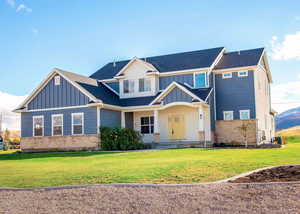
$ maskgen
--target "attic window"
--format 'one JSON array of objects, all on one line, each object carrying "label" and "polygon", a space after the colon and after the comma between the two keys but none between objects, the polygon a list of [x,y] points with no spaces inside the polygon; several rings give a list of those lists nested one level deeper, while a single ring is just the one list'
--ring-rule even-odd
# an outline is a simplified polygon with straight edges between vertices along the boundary
[{"label": "attic window", "polygon": [[55,80],[54,78],[55,82],[56,87],[57,86],[60,85],[60,76],[55,76]]}]

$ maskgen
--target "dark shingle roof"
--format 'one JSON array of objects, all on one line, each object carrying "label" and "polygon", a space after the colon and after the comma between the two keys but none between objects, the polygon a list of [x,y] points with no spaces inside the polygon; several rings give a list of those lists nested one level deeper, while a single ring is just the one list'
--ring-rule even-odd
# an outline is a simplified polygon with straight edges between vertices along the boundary
[{"label": "dark shingle roof", "polygon": [[[151,63],[159,72],[166,72],[182,70],[190,69],[203,68],[210,67],[214,61],[224,48],[220,47],[216,48],[194,51],[181,53],[165,55],[152,57],[147,57],[147,62]],[[90,76],[92,78],[99,79],[99,80],[112,78],[131,60],[127,60],[123,61],[116,62],[114,68],[113,63],[109,63]]]},{"label": "dark shingle roof", "polygon": [[224,69],[240,67],[257,65],[258,64],[262,54],[264,50],[264,48],[257,48],[259,49],[244,50],[240,51],[232,52],[225,53],[218,63],[215,67],[215,69]]}]

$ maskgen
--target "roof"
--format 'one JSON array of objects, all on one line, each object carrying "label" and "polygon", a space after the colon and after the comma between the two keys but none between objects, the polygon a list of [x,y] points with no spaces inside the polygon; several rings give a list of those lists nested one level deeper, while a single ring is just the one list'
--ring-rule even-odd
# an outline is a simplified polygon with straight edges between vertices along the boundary
[{"label": "roof", "polygon": [[257,65],[264,51],[264,48],[260,48],[256,49],[246,50],[232,52],[224,53],[224,54],[218,63],[215,67],[215,69],[224,69],[240,67],[253,66]]},{"label": "roof", "polygon": [[[207,49],[195,51],[165,55],[150,57],[146,57],[146,61],[154,66],[160,73],[175,71],[191,69],[204,68],[210,67],[213,63],[217,57],[222,51],[225,47],[219,47],[217,48]],[[105,79],[111,79],[125,67],[131,60],[127,60],[123,61],[113,62],[107,64],[89,77],[93,78],[100,80]]]},{"label": "roof", "polygon": [[159,93],[154,96],[141,97],[131,98],[122,98],[124,99],[119,98],[119,96],[106,87],[103,83],[99,82],[98,81],[98,85],[96,86],[83,83],[79,83],[80,85],[92,94],[98,99],[103,100],[101,101],[105,104],[115,105],[124,107],[131,106],[136,106],[149,105],[153,99],[154,99],[161,93]]}]

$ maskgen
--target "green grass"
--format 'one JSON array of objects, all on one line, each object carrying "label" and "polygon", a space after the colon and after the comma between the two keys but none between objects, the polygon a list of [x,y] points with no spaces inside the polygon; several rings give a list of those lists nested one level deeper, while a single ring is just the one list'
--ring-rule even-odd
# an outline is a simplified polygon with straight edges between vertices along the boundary
[{"label": "green grass", "polygon": [[146,152],[114,153],[95,152],[91,153],[84,152],[70,153],[3,154],[0,153],[0,187],[35,187],[102,183],[193,183],[213,181],[226,178],[251,170],[263,167],[284,164],[300,164],[300,137],[291,137],[287,146],[279,149],[195,149],[197,148],[183,149],[165,150]]}]

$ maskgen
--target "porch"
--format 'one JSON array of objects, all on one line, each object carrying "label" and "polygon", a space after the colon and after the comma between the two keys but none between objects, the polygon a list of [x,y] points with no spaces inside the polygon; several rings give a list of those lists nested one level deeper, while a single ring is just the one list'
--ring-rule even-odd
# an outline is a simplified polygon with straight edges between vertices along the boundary
[{"label": "porch", "polygon": [[172,147],[176,148],[189,147],[206,147],[208,143],[212,141],[211,138],[210,112],[210,108],[208,104],[196,102],[197,103],[174,102],[169,104],[141,109],[134,109],[126,111],[122,111],[121,116],[121,123],[122,127],[131,128],[141,133],[143,142],[149,144],[155,144],[155,147]]}]

